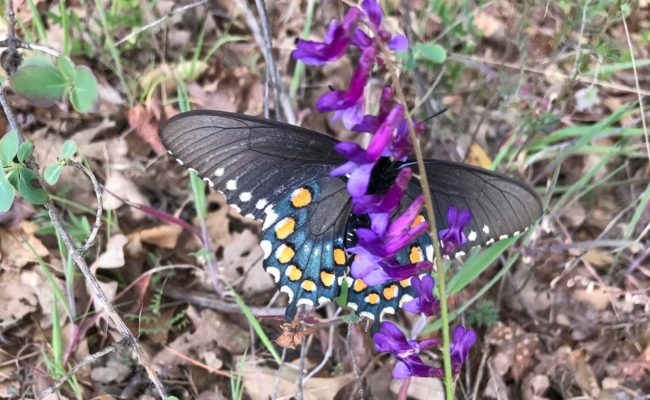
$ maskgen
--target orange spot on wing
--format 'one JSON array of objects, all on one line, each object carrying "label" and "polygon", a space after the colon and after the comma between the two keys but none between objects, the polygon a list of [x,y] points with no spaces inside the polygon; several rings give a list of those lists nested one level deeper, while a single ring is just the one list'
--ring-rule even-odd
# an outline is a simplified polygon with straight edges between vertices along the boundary
[{"label": "orange spot on wing", "polygon": [[421,223],[425,221],[425,219],[423,215],[418,215],[415,219],[411,226],[412,227],[414,227]]},{"label": "orange spot on wing", "polygon": [[411,263],[416,263],[422,261],[423,261],[423,255],[420,247],[418,246],[413,246],[410,251],[409,255],[409,259]]},{"label": "orange spot on wing", "polygon": [[295,226],[295,219],[291,217],[286,217],[276,224],[275,229],[277,239],[285,239],[294,232]]},{"label": "orange spot on wing", "polygon": [[353,290],[357,292],[359,292],[367,288],[367,285],[360,279],[356,279],[354,282],[353,286]]},{"label": "orange spot on wing", "polygon": [[399,282],[400,286],[404,287],[402,288],[407,288],[407,287],[411,286],[410,281],[411,278],[407,278],[400,281]]},{"label": "orange spot on wing", "polygon": [[292,193],[291,199],[291,203],[294,207],[298,208],[306,206],[311,203],[312,199],[312,195],[311,191],[307,188],[299,188]]},{"label": "orange spot on wing", "polygon": [[290,265],[285,272],[291,281],[295,281],[299,280],[302,276],[302,271],[294,265]]},{"label": "orange spot on wing", "polygon": [[390,301],[391,300],[396,297],[398,293],[398,288],[396,284],[390,286],[383,289],[383,294],[385,299]]},{"label": "orange spot on wing", "polygon": [[285,244],[281,244],[276,251],[276,257],[278,261],[282,263],[286,263],[290,261],[293,257],[295,254],[295,252],[293,248]]},{"label": "orange spot on wing", "polygon": [[366,295],[365,301],[370,304],[373,305],[378,304],[380,300],[380,296],[379,295],[375,293],[372,293],[367,296]]},{"label": "orange spot on wing", "polygon": [[334,284],[335,280],[335,274],[324,271],[321,271],[320,275],[321,281],[325,287],[330,287]]},{"label": "orange spot on wing", "polygon": [[313,281],[309,280],[304,280],[301,285],[304,290],[309,292],[313,292],[316,288],[316,284]]},{"label": "orange spot on wing", "polygon": [[333,250],[333,254],[334,262],[338,265],[345,265],[346,261],[346,256],[344,250],[340,248],[336,248]]}]

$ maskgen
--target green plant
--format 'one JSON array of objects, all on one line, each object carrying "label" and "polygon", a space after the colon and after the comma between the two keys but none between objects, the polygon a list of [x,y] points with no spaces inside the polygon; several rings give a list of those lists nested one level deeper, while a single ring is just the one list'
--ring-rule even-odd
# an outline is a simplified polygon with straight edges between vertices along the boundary
[{"label": "green plant", "polygon": [[37,106],[48,107],[54,105],[58,100],[67,95],[74,108],[79,112],[88,112],[93,108],[98,96],[98,87],[96,79],[90,69],[85,66],[75,66],[67,56],[58,56],[56,66],[46,57],[35,57],[25,60],[11,78],[10,83],[13,90]]},{"label": "green plant", "polygon": [[47,200],[47,195],[45,191],[38,182],[37,176],[26,164],[33,151],[33,145],[28,142],[19,143],[19,138],[17,130],[10,130],[0,141],[0,163],[1,167],[0,176],[0,212],[7,212],[12,205],[17,192],[28,202],[35,205],[43,205]]}]

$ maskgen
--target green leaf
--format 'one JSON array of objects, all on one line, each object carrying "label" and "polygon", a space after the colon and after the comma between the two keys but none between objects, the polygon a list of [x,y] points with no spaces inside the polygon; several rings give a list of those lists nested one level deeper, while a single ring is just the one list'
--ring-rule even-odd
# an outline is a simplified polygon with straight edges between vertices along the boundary
[{"label": "green leaf", "polygon": [[18,132],[15,130],[11,130],[4,135],[0,141],[0,160],[7,162],[12,161],[16,155],[18,150],[19,145]]},{"label": "green leaf", "polygon": [[8,182],[1,168],[0,169],[0,212],[7,212],[10,208],[13,203],[15,196],[15,190],[13,186]]},{"label": "green leaf", "polygon": [[19,170],[18,185],[18,189],[21,195],[30,203],[36,205],[41,205],[46,203],[47,199],[47,195],[44,189],[39,184],[37,177],[33,171],[27,168],[22,168]]},{"label": "green leaf", "polygon": [[18,161],[22,163],[32,154],[33,148],[33,144],[30,142],[24,141],[26,142],[21,143],[19,146],[17,153]]},{"label": "green leaf", "polygon": [[70,96],[70,100],[75,109],[79,112],[82,113],[90,111],[94,106],[98,96],[98,87],[96,78],[90,69],[85,66],[76,67],[74,83]]},{"label": "green leaf", "polygon": [[53,185],[58,181],[61,175],[63,168],[61,164],[56,163],[48,166],[45,170],[43,174],[45,180],[48,184]]},{"label": "green leaf", "polygon": [[51,106],[64,95],[68,85],[64,77],[54,65],[40,61],[33,61],[28,63],[24,63],[11,78],[11,86],[13,90],[28,100],[36,106],[47,107]]},{"label": "green leaf", "polygon": [[61,158],[67,160],[69,159],[76,153],[77,149],[77,143],[72,140],[66,140],[63,145],[62,148],[61,154]]},{"label": "green leaf", "polygon": [[438,44],[430,42],[428,43],[422,43],[420,42],[415,44],[414,49],[414,55],[417,60],[425,60],[437,64],[441,64],[446,60],[447,56],[446,51],[443,47]]},{"label": "green leaf", "polygon": [[57,60],[58,64],[58,68],[61,73],[66,80],[70,82],[75,82],[75,66],[69,58],[65,56],[59,56]]}]

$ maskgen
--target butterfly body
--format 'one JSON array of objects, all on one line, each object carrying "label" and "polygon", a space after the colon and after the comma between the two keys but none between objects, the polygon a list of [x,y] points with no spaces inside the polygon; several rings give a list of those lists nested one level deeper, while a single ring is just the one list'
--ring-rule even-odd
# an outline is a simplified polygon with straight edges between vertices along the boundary
[{"label": "butterfly body", "polygon": [[[264,267],[273,277],[279,289],[290,297],[285,319],[292,320],[300,306],[313,307],[330,301],[340,294],[343,279],[349,283],[348,306],[361,316],[373,319],[377,323],[384,314],[394,313],[403,303],[415,296],[408,280],[369,287],[362,280],[349,277],[350,255],[344,250],[355,244],[354,229],[369,225],[367,216],[357,216],[351,213],[352,208],[345,177],[330,177],[330,171],[347,161],[334,150],[335,139],[303,128],[250,116],[214,111],[194,111],[174,116],[161,129],[161,138],[170,153],[180,164],[196,171],[209,185],[225,195],[229,203],[244,215],[262,221],[261,247],[264,251]],[[473,246],[485,245],[521,232],[541,216],[541,204],[538,197],[527,185],[493,172],[461,164],[438,160],[427,160],[425,164],[439,231],[446,227],[445,212],[450,207],[469,209],[474,217],[465,231],[469,242],[458,250],[460,254]],[[368,193],[382,193],[386,191],[401,168],[414,165],[413,161],[400,162],[384,158],[373,169]],[[412,244],[396,255],[401,264],[433,259],[433,249],[429,235],[422,235]],[[415,176],[410,182],[401,209],[422,193],[418,180]]]}]

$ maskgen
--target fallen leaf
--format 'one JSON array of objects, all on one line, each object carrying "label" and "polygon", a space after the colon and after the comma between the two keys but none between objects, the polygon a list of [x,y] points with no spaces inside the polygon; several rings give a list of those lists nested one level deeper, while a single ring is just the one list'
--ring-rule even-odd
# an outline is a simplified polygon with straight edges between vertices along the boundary
[{"label": "fallen leaf", "polygon": [[181,226],[175,225],[160,225],[155,227],[142,230],[137,233],[141,241],[158,246],[159,247],[169,249],[173,249],[177,246],[178,239],[183,230]]},{"label": "fallen leaf", "polygon": [[[407,394],[408,398],[420,400],[439,399],[444,399],[445,395],[444,387],[441,380],[434,378],[428,378],[412,377],[408,387]],[[392,380],[390,388],[393,393],[398,394],[403,382],[402,380]]]},{"label": "fallen leaf", "polygon": [[135,131],[138,136],[148,143],[158,156],[165,154],[166,150],[160,139],[158,132],[159,125],[152,123],[154,116],[150,109],[146,108],[144,105],[138,104],[128,110],[127,117],[130,125]]},{"label": "fallen leaf", "polygon": [[100,268],[110,269],[123,267],[125,265],[124,246],[128,243],[129,239],[123,234],[117,234],[110,238],[106,246],[106,250],[98,257],[91,267],[93,272]]},{"label": "fallen leaf", "polygon": [[467,162],[472,165],[487,169],[491,167],[492,161],[483,148],[477,143],[473,143],[470,148],[467,158]]},{"label": "fallen leaf", "polygon": [[0,260],[3,265],[16,268],[22,268],[31,263],[37,262],[37,259],[30,248],[27,243],[33,247],[36,254],[43,258],[49,256],[49,251],[37,237],[33,234],[38,228],[38,226],[26,221],[22,221],[17,227],[11,228],[0,228]]},{"label": "fallen leaf", "polygon": [[14,321],[19,320],[28,314],[37,310],[38,300],[34,287],[22,279],[22,274],[16,271],[7,270],[0,275],[0,304],[3,304],[0,308],[0,321]]}]

